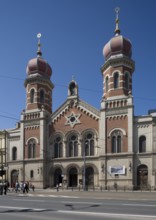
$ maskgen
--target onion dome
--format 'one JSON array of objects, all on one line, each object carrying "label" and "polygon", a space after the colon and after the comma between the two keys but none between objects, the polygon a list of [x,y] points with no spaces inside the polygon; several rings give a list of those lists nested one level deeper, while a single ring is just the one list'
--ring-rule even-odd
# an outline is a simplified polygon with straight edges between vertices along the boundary
[{"label": "onion dome", "polygon": [[30,60],[28,63],[26,71],[29,77],[30,76],[34,74],[38,74],[42,76],[44,76],[50,78],[50,77],[52,74],[52,70],[50,66],[45,59],[42,58],[41,46],[40,42],[41,34],[39,34],[37,35],[38,39],[38,44],[37,57]]},{"label": "onion dome", "polygon": [[126,38],[121,35],[120,36],[119,21],[118,16],[119,8],[117,8],[115,9],[116,13],[116,23],[115,36],[112,38],[110,40],[104,47],[103,50],[103,54],[105,58],[105,60],[108,60],[111,56],[118,55],[123,55],[129,58],[131,58],[132,52],[132,46],[130,40]]}]

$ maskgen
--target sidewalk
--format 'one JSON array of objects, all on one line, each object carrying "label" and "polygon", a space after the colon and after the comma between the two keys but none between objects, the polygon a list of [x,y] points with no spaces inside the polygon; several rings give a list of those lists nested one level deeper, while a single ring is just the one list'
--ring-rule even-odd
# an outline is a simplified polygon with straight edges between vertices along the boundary
[{"label": "sidewalk", "polygon": [[36,196],[40,196],[44,197],[55,196],[69,197],[86,198],[90,198],[95,199],[93,198],[100,199],[112,199],[131,200],[156,200],[156,191],[150,191],[152,192],[146,191],[125,191],[127,192],[119,191],[95,191],[79,191],[78,189],[74,189],[73,191],[70,189],[63,189],[62,191],[61,187],[58,192],[57,189],[53,188],[54,189],[47,188],[49,189],[35,189],[34,193],[31,189],[28,193],[19,192],[11,191],[6,194],[9,195],[15,195]]}]

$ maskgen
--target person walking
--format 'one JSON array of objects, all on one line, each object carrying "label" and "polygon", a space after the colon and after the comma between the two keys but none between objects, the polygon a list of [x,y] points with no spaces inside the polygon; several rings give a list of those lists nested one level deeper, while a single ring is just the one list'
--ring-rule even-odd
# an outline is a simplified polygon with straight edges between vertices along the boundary
[{"label": "person walking", "polygon": [[35,187],[33,183],[32,187],[33,193],[35,191]]},{"label": "person walking", "polygon": [[17,194],[17,190],[18,191],[20,192],[18,180],[15,185],[15,190]]},{"label": "person walking", "polygon": [[59,184],[56,185],[57,193],[59,190]]},{"label": "person walking", "polygon": [[7,188],[8,188],[6,183],[5,182],[4,189],[4,195],[8,194],[7,193]]}]

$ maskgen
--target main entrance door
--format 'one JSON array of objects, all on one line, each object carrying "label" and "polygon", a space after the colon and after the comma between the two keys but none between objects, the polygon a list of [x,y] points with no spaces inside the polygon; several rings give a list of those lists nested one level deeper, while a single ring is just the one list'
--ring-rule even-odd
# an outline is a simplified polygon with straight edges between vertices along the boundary
[{"label": "main entrance door", "polygon": [[140,165],[137,170],[137,187],[140,189],[146,189],[148,186],[148,169],[146,165]]},{"label": "main entrance door", "polygon": [[86,170],[86,186],[94,186],[94,171],[92,167],[87,167]]},{"label": "main entrance door", "polygon": [[59,168],[55,170],[54,175],[54,185],[55,187],[58,183],[58,185],[62,184],[62,170]]},{"label": "main entrance door", "polygon": [[13,170],[11,173],[11,187],[15,187],[15,184],[18,180],[18,171],[17,170]]},{"label": "main entrance door", "polygon": [[69,171],[69,187],[76,187],[77,185],[77,177],[78,179],[77,175],[78,177],[77,170],[76,168],[71,168]]}]

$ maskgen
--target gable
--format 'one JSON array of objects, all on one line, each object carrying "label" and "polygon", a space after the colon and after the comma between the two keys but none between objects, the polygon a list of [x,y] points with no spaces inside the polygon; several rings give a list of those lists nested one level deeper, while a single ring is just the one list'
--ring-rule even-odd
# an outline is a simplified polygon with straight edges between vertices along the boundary
[{"label": "gable", "polygon": [[98,131],[98,125],[100,114],[100,112],[96,109],[88,104],[80,100],[76,102],[72,103],[67,100],[52,116],[52,121],[54,130],[57,131],[59,130],[66,133],[73,129],[78,131],[81,132],[85,129],[89,129],[90,128],[94,129]]}]

